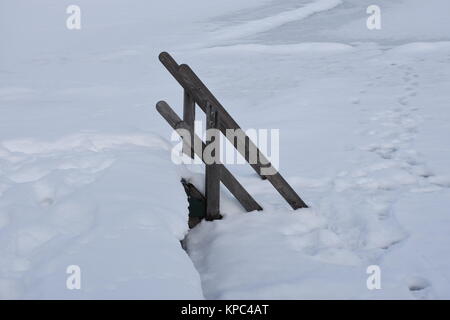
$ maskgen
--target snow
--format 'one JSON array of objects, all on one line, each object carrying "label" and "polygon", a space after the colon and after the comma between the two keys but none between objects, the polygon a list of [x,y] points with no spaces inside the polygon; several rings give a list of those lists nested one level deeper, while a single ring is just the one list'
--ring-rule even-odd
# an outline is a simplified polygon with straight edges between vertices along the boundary
[{"label": "snow", "polygon": [[[123,1],[76,0],[82,11],[82,30],[69,32],[65,26],[67,2],[17,0],[0,2],[0,60],[0,216],[0,299],[117,299],[446,299],[450,298],[449,218],[450,152],[446,139],[449,135],[450,48],[447,0],[378,1],[382,15],[382,30],[368,31],[365,25],[366,9],[372,1],[332,0],[219,2],[170,0],[163,3],[137,0],[124,7]],[[168,50],[179,63],[188,63],[243,128],[280,129],[280,172],[311,207],[293,212],[271,185],[257,177],[248,165],[226,165],[264,209],[260,212],[246,213],[222,185],[221,211],[225,219],[202,223],[188,232],[186,196],[179,180],[187,177],[203,191],[203,167],[195,164],[177,165],[171,161],[173,144],[170,128],[153,108],[156,102],[164,98],[181,115],[182,89],[156,59],[159,52]],[[67,269],[71,265],[80,265],[82,290],[66,289]],[[368,290],[366,283],[369,265],[381,266],[381,290]],[[179,242],[185,238],[186,252]]]},{"label": "snow", "polygon": [[342,0],[318,0],[306,4],[297,9],[281,12],[265,18],[245,22],[239,25],[223,28],[218,31],[212,33],[212,37],[216,40],[226,40],[226,39],[243,37],[254,34],[270,30],[293,21],[298,21],[306,18],[309,16],[319,12],[329,10],[342,3]]},{"label": "snow", "polygon": [[[3,180],[1,220],[1,263],[2,277],[0,287],[3,298],[144,298],[203,298],[197,274],[179,242],[185,236],[187,219],[185,212],[187,202],[183,191],[179,186],[180,175],[170,161],[168,144],[153,134],[141,135],[83,135],[63,137],[53,142],[31,140],[7,141],[3,144],[2,170]],[[67,290],[65,283],[67,265],[79,264],[83,275],[82,293]],[[162,185],[173,192],[158,192],[157,197],[149,197],[148,192]]]},{"label": "snow", "polygon": [[352,46],[340,43],[302,43],[298,44],[276,45],[271,46],[259,44],[240,44],[227,46],[206,48],[200,52],[217,54],[224,53],[257,53],[280,54],[305,54],[309,55],[312,53],[323,54],[330,53],[334,53],[342,51],[352,51]]}]

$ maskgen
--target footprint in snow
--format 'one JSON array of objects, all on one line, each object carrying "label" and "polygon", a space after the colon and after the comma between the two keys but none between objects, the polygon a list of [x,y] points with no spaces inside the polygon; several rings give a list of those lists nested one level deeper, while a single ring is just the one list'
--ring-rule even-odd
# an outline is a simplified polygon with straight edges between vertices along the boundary
[{"label": "footprint in snow", "polygon": [[433,298],[432,287],[430,282],[426,279],[422,277],[418,276],[413,276],[406,279],[407,283],[409,291],[410,291],[414,298],[422,300],[431,299]]}]

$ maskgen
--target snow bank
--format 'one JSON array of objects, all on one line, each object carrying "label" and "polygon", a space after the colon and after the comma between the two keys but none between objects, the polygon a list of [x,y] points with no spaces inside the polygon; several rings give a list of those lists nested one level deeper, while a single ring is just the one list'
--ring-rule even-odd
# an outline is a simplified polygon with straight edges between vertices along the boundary
[{"label": "snow bank", "polygon": [[340,0],[318,0],[305,4],[299,8],[286,11],[264,18],[245,22],[241,24],[224,28],[212,33],[211,36],[217,41],[236,38],[240,38],[262,32],[268,31],[293,21],[298,21],[306,18],[316,13],[332,9],[343,2]]},{"label": "snow bank", "polygon": [[450,41],[436,41],[434,42],[417,42],[409,43],[395,47],[389,50],[394,56],[396,54],[401,55],[419,55],[429,53],[438,53],[442,54],[444,52],[450,52]]},{"label": "snow bank", "polygon": [[350,45],[339,43],[301,43],[297,44],[277,45],[250,44],[232,45],[229,46],[214,47],[203,49],[202,52],[208,52],[216,54],[236,53],[239,52],[240,54],[249,53],[285,54],[308,54],[306,55],[315,54],[329,54],[346,52],[350,51],[354,48]]},{"label": "snow bank", "polygon": [[[84,134],[75,136],[63,137],[54,142],[32,140],[6,141],[2,144],[2,194],[0,202],[0,244],[0,297],[5,298],[58,299],[127,298],[162,299],[203,298],[197,272],[180,244],[187,231],[187,199],[179,182],[180,176],[171,162],[167,144],[156,136],[150,134],[120,135],[94,135]],[[66,268],[70,265],[79,265],[82,273],[82,290],[67,290],[66,285]]]},{"label": "snow bank", "polygon": [[[266,207],[262,213],[239,214],[229,215],[219,222],[202,223],[193,230],[188,238],[189,253],[202,276],[205,296],[211,299],[284,299],[316,298],[324,295],[327,286],[322,284],[333,278],[331,274],[321,273],[319,277],[317,267],[323,271],[324,265],[333,266],[338,269],[342,266],[349,266],[357,271],[361,263],[357,255],[347,249],[336,234],[327,227],[326,219],[310,209],[302,209],[295,213]],[[351,287],[327,294],[329,298],[341,298],[357,292]]]}]

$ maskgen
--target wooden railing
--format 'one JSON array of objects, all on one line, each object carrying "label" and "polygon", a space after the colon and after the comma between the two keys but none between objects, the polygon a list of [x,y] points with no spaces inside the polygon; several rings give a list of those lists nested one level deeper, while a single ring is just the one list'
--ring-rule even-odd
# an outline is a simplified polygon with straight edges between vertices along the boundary
[{"label": "wooden railing", "polygon": [[[239,126],[196,74],[185,64],[178,65],[176,61],[166,52],[162,52],[159,56],[160,61],[184,89],[183,118],[181,120],[165,101],[158,102],[156,107],[158,111],[173,129],[183,129],[190,133],[190,139],[183,138],[183,152],[193,158],[196,153],[205,163],[205,177],[206,219],[211,220],[220,218],[220,182],[222,182],[247,211],[262,210],[262,208],[228,170],[223,164],[218,161],[207,164],[203,158],[203,151],[209,144],[218,143],[215,137],[207,137],[205,144],[194,132],[195,107],[196,103],[206,114],[207,129],[217,129],[230,140],[233,145],[257,173],[262,178],[268,180],[293,209],[306,208],[306,204],[260,151],[247,135],[236,135],[231,138],[226,129],[241,130]],[[257,155],[256,161],[250,161],[251,150],[255,150]],[[265,174],[261,172],[270,172],[274,174]],[[196,149],[195,146],[202,146]],[[214,148],[218,152],[219,148]]]}]

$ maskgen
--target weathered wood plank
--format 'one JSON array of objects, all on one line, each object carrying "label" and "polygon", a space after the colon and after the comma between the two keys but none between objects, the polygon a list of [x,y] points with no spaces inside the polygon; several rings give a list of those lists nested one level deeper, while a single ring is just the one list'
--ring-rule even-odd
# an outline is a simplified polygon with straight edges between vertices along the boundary
[{"label": "weathered wood plank", "polygon": [[[162,63],[183,88],[189,92],[202,110],[206,113],[206,103],[208,102],[217,109],[220,115],[219,124],[219,128],[226,137],[226,129],[232,129],[237,130],[241,128],[215,97],[192,70],[189,66],[183,64],[179,66],[173,58],[167,52],[162,52],[159,57]],[[298,195],[279,173],[271,165],[267,159],[259,150],[247,136],[243,143],[248,142],[248,148],[256,148],[258,155],[258,163],[250,163],[251,167],[256,171],[258,175],[267,179],[290,205],[294,209],[303,208],[308,207]],[[233,139],[234,141],[230,140],[231,142],[245,158],[249,162],[248,153],[237,147],[239,143],[238,139]],[[275,174],[271,175],[265,175],[261,174],[261,168],[271,168]],[[265,166],[263,163],[269,163]]]},{"label": "weathered wood plank", "polygon": [[[159,56],[160,61],[185,90],[190,92],[192,96],[202,110],[206,113],[206,105],[207,101],[211,101],[212,104],[215,105],[221,116],[219,123],[219,128],[225,136],[227,129],[237,130],[241,128],[228,113],[224,108],[188,66],[183,64],[180,67],[177,63],[167,52],[162,52]],[[242,149],[237,147],[239,145],[244,145],[248,150],[251,143],[256,148],[252,142],[246,136],[244,141],[239,141],[238,139],[230,140],[238,151],[242,151]],[[259,176],[261,176],[261,169],[262,165],[259,162],[255,164],[249,163]],[[249,160],[248,153],[241,153],[242,155],[247,161]],[[256,149],[259,154],[259,159],[265,159],[263,154]],[[271,167],[269,165],[264,167]],[[199,81],[194,81],[196,79]]]},{"label": "weathered wood plank", "polygon": [[207,103],[207,112],[206,127],[207,131],[206,140],[206,147],[213,147],[210,158],[215,159],[213,163],[209,163],[205,162],[205,186],[206,208],[206,220],[215,220],[221,218],[220,211],[220,166],[217,165],[217,159],[219,158],[220,140],[215,136],[210,134],[209,130],[218,128],[218,116],[217,111],[211,104]]},{"label": "weathered wood plank", "polygon": [[[231,193],[241,204],[248,212],[256,210],[260,211],[262,208],[231,173],[223,164],[219,163],[220,171],[220,179],[225,186]],[[157,110],[170,125],[174,129],[184,129],[190,132],[192,128],[179,118],[177,114],[172,109],[165,101],[159,101],[156,106]],[[189,147],[202,159],[203,159],[202,155],[203,151],[206,146],[200,138],[194,133],[194,144]],[[194,146],[201,146],[201,148],[196,148],[194,151]]]},{"label": "weathered wood plank", "polygon": [[[183,121],[185,122],[194,130],[195,112],[195,101],[192,96],[191,96],[187,90],[184,90],[183,112]],[[193,159],[194,159],[194,153],[189,146],[185,143],[183,145],[183,152],[187,155]],[[191,133],[191,144],[193,144],[194,135],[194,131],[193,131]]]}]

